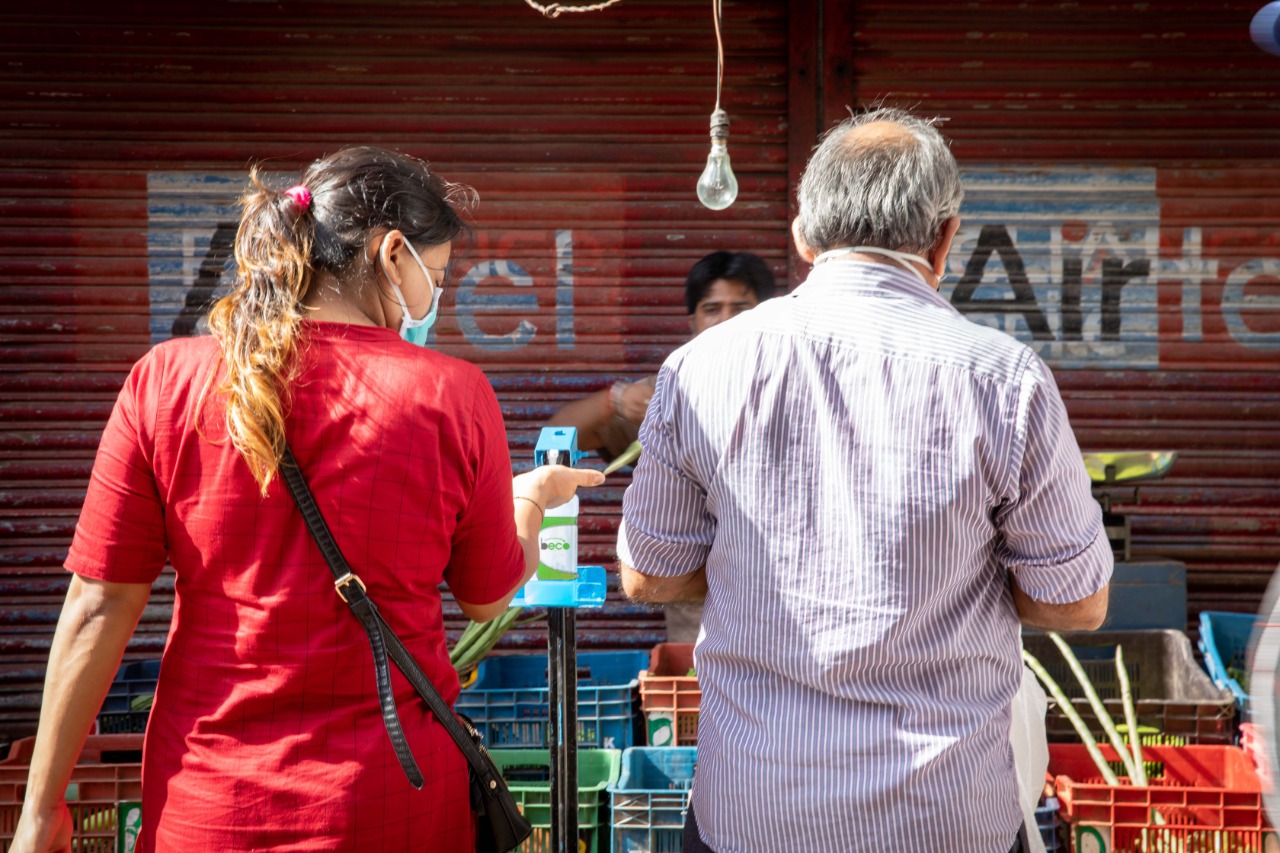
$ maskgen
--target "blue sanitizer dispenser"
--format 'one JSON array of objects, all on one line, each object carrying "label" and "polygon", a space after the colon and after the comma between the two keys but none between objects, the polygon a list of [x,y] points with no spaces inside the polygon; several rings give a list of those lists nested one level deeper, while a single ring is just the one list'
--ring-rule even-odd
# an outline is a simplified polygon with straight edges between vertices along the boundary
[{"label": "blue sanitizer dispenser", "polygon": [[[577,607],[602,606],[607,589],[603,566],[578,566],[578,527],[579,501],[577,495],[561,507],[547,508],[539,535],[539,564],[535,575],[516,595],[512,606]],[[578,450],[576,427],[545,427],[541,432],[534,451],[534,462],[537,466],[560,464],[573,467],[587,454]]]}]

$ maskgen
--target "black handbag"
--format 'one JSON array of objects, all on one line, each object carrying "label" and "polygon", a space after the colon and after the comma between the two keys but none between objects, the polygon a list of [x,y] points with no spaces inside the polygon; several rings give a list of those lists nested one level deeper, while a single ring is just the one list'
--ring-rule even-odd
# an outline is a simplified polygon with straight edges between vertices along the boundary
[{"label": "black handbag", "polygon": [[289,489],[334,577],[335,589],[365,629],[373,652],[377,686],[384,724],[396,755],[411,785],[420,790],[425,782],[404,735],[395,704],[387,661],[388,655],[458,745],[469,765],[472,809],[476,815],[477,849],[478,853],[506,853],[515,849],[532,834],[532,826],[520,811],[477,731],[469,721],[458,715],[446,704],[407,649],[383,619],[359,577],[352,572],[331,534],[290,449],[286,446],[280,468],[281,475]]}]

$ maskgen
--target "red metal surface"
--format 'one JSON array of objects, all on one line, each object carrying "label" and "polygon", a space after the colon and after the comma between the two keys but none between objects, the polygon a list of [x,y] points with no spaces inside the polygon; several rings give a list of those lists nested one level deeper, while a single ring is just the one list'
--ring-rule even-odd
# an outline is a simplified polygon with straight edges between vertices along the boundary
[{"label": "red metal surface", "polygon": [[[202,257],[157,241],[187,223],[206,240],[222,220],[206,211],[154,218],[154,175],[237,175],[256,158],[285,173],[346,142],[390,145],[428,157],[443,175],[478,188],[477,241],[462,251],[461,276],[478,268],[475,294],[535,300],[536,310],[487,305],[464,330],[454,295],[446,296],[438,338],[441,349],[482,364],[499,392],[518,465],[527,462],[539,424],[563,402],[623,377],[649,373],[688,333],[680,285],[691,262],[716,247],[757,251],[784,277],[805,271],[788,256],[792,189],[818,128],[847,102],[887,100],[952,117],[946,128],[964,165],[1017,173],[1018,191],[1036,190],[1027,170],[1059,166],[1151,172],[1140,199],[1103,181],[1093,210],[1151,205],[1156,298],[1136,305],[1136,322],[1151,328],[1155,362],[1142,369],[1102,360],[1054,368],[1083,447],[1173,449],[1182,454],[1169,480],[1143,487],[1132,507],[1135,553],[1186,560],[1192,609],[1252,609],[1277,559],[1280,522],[1280,350],[1252,349],[1234,339],[1242,328],[1268,342],[1280,328],[1276,278],[1231,276],[1257,259],[1278,259],[1276,62],[1249,44],[1246,27],[1257,3],[949,3],[727,2],[725,104],[733,123],[730,148],[742,193],[729,211],[710,213],[691,192],[706,153],[715,68],[709,2],[628,0],[603,13],[545,20],[515,0],[437,2],[377,8],[357,3],[144,3],[115,7],[5,9],[0,18],[0,369],[0,735],[31,727],[49,639],[66,582],[60,567],[78,512],[99,432],[123,375],[153,341],[153,265],[180,262],[189,287]],[[584,646],[649,646],[664,638],[659,617],[616,599],[580,620]],[[583,505],[583,559],[609,564],[624,476],[617,476]],[[172,608],[172,577],[164,576],[129,655],[158,655]],[[1200,338],[1192,341],[1178,264],[1195,267],[1194,249],[1216,269],[1198,281]],[[508,334],[526,319],[534,337],[514,351],[476,345],[476,336]],[[556,308],[566,275],[572,282],[571,346],[560,346]],[[489,260],[515,264],[528,274],[528,286],[481,272]],[[1098,223],[1054,222],[1063,240],[1082,240]],[[511,635],[505,648],[540,646],[543,634],[534,628]],[[571,252],[556,255],[561,232],[571,232]]]},{"label": "red metal surface", "polygon": [[[534,338],[515,351],[484,348],[465,335],[448,294],[438,337],[441,349],[481,364],[498,388],[518,465],[528,464],[538,427],[561,403],[624,377],[649,373],[688,335],[681,284],[692,261],[717,248],[751,249],[785,275],[788,168],[787,12],[783,3],[725,3],[726,70],[723,102],[733,122],[730,152],[741,189],[737,204],[721,214],[702,209],[693,192],[708,149],[707,120],[714,102],[715,48],[709,2],[631,0],[603,13],[544,19],[519,1],[489,0],[371,7],[360,3],[144,3],[7,8],[0,12],[0,200],[0,645],[0,736],[32,731],[50,638],[67,580],[60,567],[78,515],[99,434],[128,368],[152,343],[152,265],[158,256],[150,175],[243,175],[253,159],[286,172],[346,143],[374,143],[425,156],[442,175],[478,189],[477,240],[462,250],[459,276],[491,259],[517,264],[533,279],[528,288],[492,276],[479,282],[477,294],[535,297],[538,310],[477,310],[475,334],[501,334],[528,319]],[[579,615],[580,644],[586,648],[649,647],[665,639],[660,613],[622,601],[615,589],[606,608]],[[585,501],[582,559],[610,564],[624,476]],[[172,574],[163,575],[128,653],[134,658],[159,656],[172,610]],[[572,347],[557,340],[557,286],[566,273],[572,280]],[[503,649],[546,648],[542,627],[512,631]],[[446,619],[452,636],[463,628],[461,613],[448,601]],[[185,224],[211,233],[219,222],[195,213]],[[571,232],[572,254],[558,262],[556,237]],[[189,286],[201,258],[182,272]]]},{"label": "red metal surface", "polygon": [[[882,100],[949,118],[944,128],[962,165],[1014,170],[1071,167],[1095,175],[1102,203],[1077,223],[1046,212],[1045,227],[1059,230],[1064,247],[1111,217],[1122,224],[1139,204],[1155,210],[1146,223],[1154,301],[1134,306],[1134,324],[1153,330],[1155,357],[1146,369],[1129,369],[1101,357],[1085,365],[1048,354],[1082,448],[1177,450],[1181,455],[1167,480],[1143,485],[1124,511],[1132,517],[1134,557],[1163,556],[1187,562],[1190,616],[1202,609],[1255,611],[1267,580],[1280,560],[1280,319],[1280,279],[1270,267],[1233,292],[1232,276],[1252,259],[1280,259],[1280,176],[1273,163],[1280,125],[1274,106],[1280,62],[1249,42],[1248,23],[1260,4],[1251,2],[1082,3],[881,3],[856,3],[855,75],[859,105]],[[1152,187],[1122,189],[1114,174],[1125,169],[1150,170]],[[1034,195],[1035,184],[1023,174],[1021,189]],[[1130,341],[1129,316],[1118,338]]]}]

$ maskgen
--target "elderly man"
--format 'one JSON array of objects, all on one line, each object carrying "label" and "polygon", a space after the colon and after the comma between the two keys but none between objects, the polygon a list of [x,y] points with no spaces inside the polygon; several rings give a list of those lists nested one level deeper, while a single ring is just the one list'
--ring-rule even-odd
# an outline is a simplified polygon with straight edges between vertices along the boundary
[{"label": "elderly man", "polygon": [[881,108],[835,127],[816,150],[802,180],[793,238],[814,272],[792,295],[712,329],[671,355],[663,367],[640,435],[646,451],[625,496],[619,547],[623,587],[637,601],[706,600],[696,666],[702,691],[697,771],[683,849],[691,851],[927,850],[996,853],[1023,849],[1025,836],[1009,739],[1010,704],[1021,683],[1020,624],[1055,629],[1096,629],[1105,615],[1112,556],[1067,415],[1050,372],[1032,350],[1004,334],[967,321],[937,293],[963,200],[958,165],[933,125],[902,111]]}]

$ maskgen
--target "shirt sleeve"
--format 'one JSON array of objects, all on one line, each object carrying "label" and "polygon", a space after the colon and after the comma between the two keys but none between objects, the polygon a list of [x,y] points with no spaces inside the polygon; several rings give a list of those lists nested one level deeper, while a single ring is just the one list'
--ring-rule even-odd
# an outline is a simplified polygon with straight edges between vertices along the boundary
[{"label": "shirt sleeve", "polygon": [[1113,555],[1102,524],[1101,509],[1091,493],[1090,482],[1061,397],[1050,372],[1039,358],[1033,356],[1022,381],[1015,451],[1017,496],[996,517],[1003,538],[1002,561],[1017,580],[1018,586],[1034,600],[1052,604],[1066,604],[1086,598],[1108,584],[1113,570]]},{"label": "shirt sleeve", "polygon": [[692,451],[679,429],[685,413],[673,356],[661,370],[640,433],[643,450],[623,499],[623,521],[619,531],[618,556],[622,563],[645,575],[667,577],[689,574],[704,566],[716,534],[716,522],[708,507],[706,490],[690,474],[690,469],[682,462]]},{"label": "shirt sleeve", "polygon": [[475,474],[472,493],[455,529],[449,562],[443,577],[455,598],[468,604],[483,605],[499,600],[514,588],[524,575],[524,555],[518,539],[514,521],[512,471],[505,427],[497,398],[488,382],[480,375],[476,382],[471,422],[473,427],[471,458]]},{"label": "shirt sleeve", "polygon": [[88,578],[119,583],[151,583],[158,577],[167,559],[164,507],[158,490],[153,467],[155,399],[149,399],[148,386],[157,372],[158,352],[154,350],[134,365],[115,403],[98,448],[85,499],[65,565],[68,570]]}]

